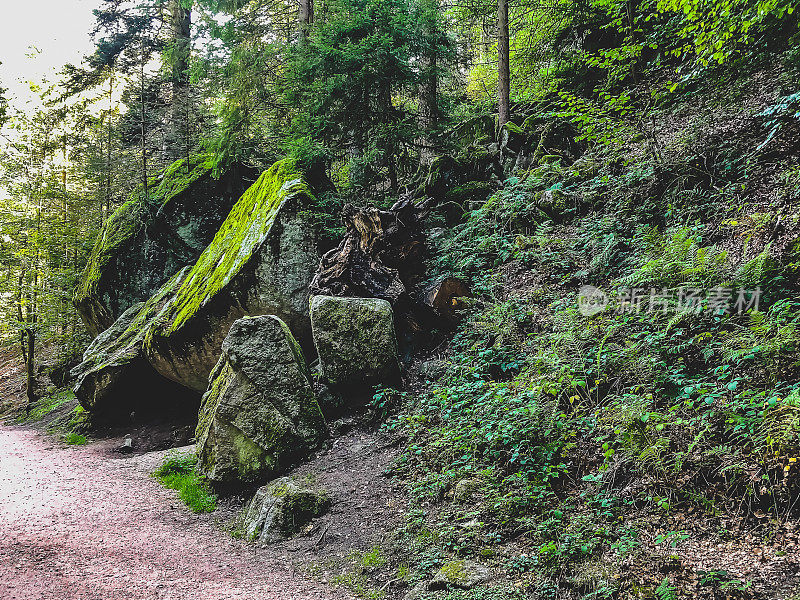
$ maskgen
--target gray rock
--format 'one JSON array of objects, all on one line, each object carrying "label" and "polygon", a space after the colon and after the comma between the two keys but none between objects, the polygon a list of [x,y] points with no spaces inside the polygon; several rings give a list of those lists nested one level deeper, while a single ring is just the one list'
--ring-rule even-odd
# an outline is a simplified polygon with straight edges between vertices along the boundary
[{"label": "gray rock", "polygon": [[233,208],[214,239],[193,266],[168,313],[148,336],[146,347],[147,358],[163,376],[201,392],[206,389],[209,375],[217,362],[223,342],[233,322],[244,316],[274,314],[286,322],[303,347],[311,348],[310,322],[308,314],[309,286],[319,262],[316,229],[308,215],[316,203],[308,183],[293,161],[286,159],[275,164],[245,193]]},{"label": "gray rock", "polygon": [[320,445],[328,433],[326,424],[312,390],[308,371],[299,346],[284,322],[274,316],[246,317],[234,323],[222,346],[222,354],[209,380],[209,389],[203,397],[196,437],[200,471],[211,481],[230,484],[258,482],[276,476],[297,461],[305,458]]},{"label": "gray rock", "polygon": [[484,583],[487,583],[491,577],[491,573],[489,569],[483,565],[472,561],[464,560],[454,560],[446,563],[442,566],[428,585],[428,589],[433,590],[437,590],[451,588],[470,589]]},{"label": "gray rock", "polygon": [[313,519],[325,513],[330,506],[330,500],[324,490],[317,490],[306,484],[288,477],[284,477],[258,489],[254,497],[249,504],[245,513],[244,524],[245,535],[248,540],[265,543],[277,541],[298,532]]},{"label": "gray rock", "polygon": [[402,600],[420,600],[426,597],[426,593],[428,588],[428,582],[419,582],[413,587],[405,593]]},{"label": "gray rock", "polygon": [[459,481],[455,486],[453,500],[457,503],[465,503],[471,501],[476,493],[482,486],[481,480],[473,478],[467,478]]},{"label": "gray rock", "polygon": [[399,379],[399,360],[391,305],[385,300],[374,298],[346,298],[327,296],[315,296],[311,299],[310,310],[314,342],[319,356],[321,378],[335,392],[345,390],[364,390],[377,384],[396,384]]}]

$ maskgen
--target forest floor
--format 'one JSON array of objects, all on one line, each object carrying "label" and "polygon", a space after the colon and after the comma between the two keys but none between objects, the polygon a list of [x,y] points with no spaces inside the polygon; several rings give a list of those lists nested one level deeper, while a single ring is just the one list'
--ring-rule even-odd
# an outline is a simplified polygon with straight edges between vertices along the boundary
[{"label": "forest floor", "polygon": [[294,568],[283,552],[257,548],[220,531],[218,515],[193,515],[177,499],[174,492],[161,487],[149,474],[163,462],[164,451],[117,458],[112,455],[112,439],[80,447],[66,447],[32,430],[0,425],[0,597],[13,600],[213,599],[309,599],[342,598],[346,595],[311,581]]}]

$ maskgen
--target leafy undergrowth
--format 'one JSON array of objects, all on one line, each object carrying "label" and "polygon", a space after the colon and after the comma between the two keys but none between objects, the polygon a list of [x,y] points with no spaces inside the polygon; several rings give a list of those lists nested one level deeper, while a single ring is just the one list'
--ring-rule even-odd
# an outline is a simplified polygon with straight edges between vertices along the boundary
[{"label": "leafy undergrowth", "polygon": [[[416,508],[394,541],[411,560],[409,581],[425,581],[453,555],[486,562],[515,582],[514,589],[539,598],[762,598],[789,595],[798,583],[792,574],[798,565],[786,552],[797,547],[796,525],[800,514],[800,298],[797,285],[799,209],[796,132],[783,134],[780,163],[771,154],[752,151],[773,134],[748,112],[734,119],[719,106],[710,123],[675,124],[680,105],[662,114],[664,144],[659,155],[648,155],[635,140],[595,145],[571,165],[553,155],[514,179],[439,240],[437,274],[455,274],[469,281],[476,295],[448,349],[421,394],[407,395],[405,411],[385,425],[407,434],[410,444],[393,471],[406,482]],[[580,304],[579,290],[587,284],[603,290],[601,311],[593,312]]]},{"label": "leafy undergrowth", "polygon": [[205,513],[214,511],[217,506],[217,497],[211,491],[207,484],[200,478],[195,469],[196,459],[195,455],[175,455],[167,458],[164,463],[152,474],[166,487],[178,491],[178,495],[181,501],[195,513]]}]

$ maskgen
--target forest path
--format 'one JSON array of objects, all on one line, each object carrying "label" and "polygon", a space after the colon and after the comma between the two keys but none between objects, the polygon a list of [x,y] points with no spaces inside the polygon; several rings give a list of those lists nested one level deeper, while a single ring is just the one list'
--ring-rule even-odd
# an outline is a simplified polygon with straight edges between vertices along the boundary
[{"label": "forest path", "polygon": [[276,556],[229,537],[214,526],[212,517],[192,515],[172,492],[147,475],[160,463],[163,453],[116,459],[94,446],[62,448],[33,431],[0,426],[0,598],[7,600],[187,600],[270,599],[293,600],[338,598],[342,596],[304,579]]}]

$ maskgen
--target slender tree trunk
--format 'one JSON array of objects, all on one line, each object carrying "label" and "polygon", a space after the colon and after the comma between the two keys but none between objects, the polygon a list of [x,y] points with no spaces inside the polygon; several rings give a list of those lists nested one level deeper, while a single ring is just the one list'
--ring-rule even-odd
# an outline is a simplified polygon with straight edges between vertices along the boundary
[{"label": "slender tree trunk", "polygon": [[502,128],[510,119],[510,61],[509,16],[508,0],[498,0],[498,126]]},{"label": "slender tree trunk", "polygon": [[438,0],[427,0],[425,4],[426,13],[424,16],[423,35],[425,39],[425,51],[422,57],[422,81],[420,87],[420,125],[423,135],[420,141],[421,147],[420,157],[423,164],[429,164],[435,155],[434,141],[431,135],[432,130],[436,127],[439,118],[438,95],[438,68],[437,59],[438,49],[436,45],[438,38]]},{"label": "slender tree trunk", "polygon": [[314,0],[300,0],[299,9],[299,18],[298,16],[300,37],[301,41],[305,42],[308,38],[310,31],[310,27],[314,20]]},{"label": "slender tree trunk", "polygon": [[146,112],[145,89],[145,53],[144,40],[142,40],[140,64],[140,108],[141,112],[140,127],[141,142],[142,174],[141,172],[144,198],[148,197],[147,165],[146,146],[146,121],[145,116]]},{"label": "slender tree trunk", "polygon": [[26,369],[26,384],[27,406],[27,412],[30,412],[30,409],[37,399],[35,381],[35,332],[33,326],[29,325],[26,328],[27,346]]},{"label": "slender tree trunk", "polygon": [[112,180],[111,163],[112,146],[113,106],[114,74],[112,70],[109,79],[109,101],[106,145],[106,176],[104,200],[104,204],[102,208],[102,212],[103,222],[109,216],[111,204],[111,184]]},{"label": "slender tree trunk", "polygon": [[169,158],[175,158],[182,154],[181,150],[182,142],[188,139],[188,110],[190,90],[189,68],[191,41],[191,9],[184,8],[181,0],[171,0],[170,4],[171,28],[171,33],[173,44],[172,69],[172,99],[168,126],[167,153]]}]

